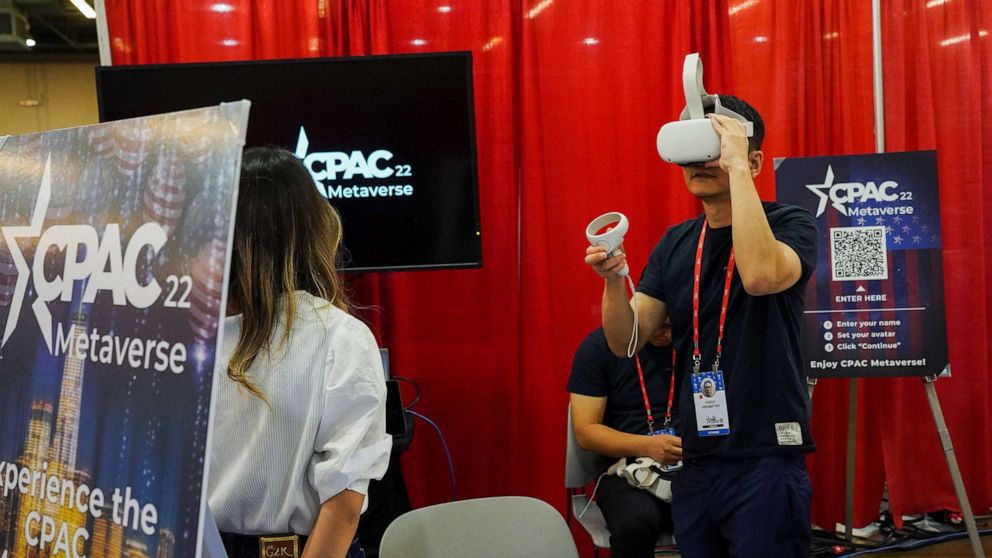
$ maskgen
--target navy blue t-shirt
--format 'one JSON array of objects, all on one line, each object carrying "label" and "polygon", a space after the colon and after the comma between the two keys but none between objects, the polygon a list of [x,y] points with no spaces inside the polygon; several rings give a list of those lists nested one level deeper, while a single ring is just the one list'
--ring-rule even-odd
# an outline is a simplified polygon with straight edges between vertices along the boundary
[{"label": "navy blue t-shirt", "polygon": [[[648,433],[646,410],[634,359],[618,357],[609,349],[603,328],[599,328],[588,335],[576,351],[567,390],[572,393],[594,397],[607,397],[607,405],[604,413],[603,424],[621,432],[644,435]],[[655,429],[661,429],[667,407],[671,376],[672,356],[671,347],[658,347],[649,343],[638,353],[644,374],[645,384],[655,423]]]},{"label": "navy blue t-shirt", "polygon": [[[724,374],[730,429],[729,436],[698,437],[691,382],[683,381],[679,396],[682,424],[681,431],[685,458],[709,456],[738,457],[811,452],[815,449],[809,427],[811,408],[800,353],[800,337],[806,285],[815,268],[816,256],[816,229],[812,215],[798,207],[764,201],[764,210],[774,236],[797,252],[802,266],[801,277],[795,285],[780,293],[764,296],[750,296],[743,288],[738,271],[734,271],[725,327],[721,368]],[[678,356],[675,369],[685,380],[691,375],[693,347],[692,299],[694,265],[699,236],[705,217],[701,215],[669,229],[653,250],[638,286],[638,291],[666,303],[672,326],[673,344]],[[728,259],[732,244],[732,227],[707,228],[702,261],[700,287],[700,330],[701,370],[712,370]],[[801,441],[792,434],[796,424],[800,427]]]}]

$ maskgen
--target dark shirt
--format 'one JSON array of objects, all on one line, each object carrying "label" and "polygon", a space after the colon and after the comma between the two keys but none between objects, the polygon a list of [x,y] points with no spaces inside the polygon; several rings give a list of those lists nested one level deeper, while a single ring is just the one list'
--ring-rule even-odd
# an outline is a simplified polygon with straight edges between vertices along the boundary
[{"label": "dark shirt", "polygon": [[[691,382],[683,381],[679,395],[682,423],[680,431],[685,457],[690,459],[704,456],[739,457],[810,452],[815,449],[809,427],[811,408],[800,353],[800,339],[806,284],[814,269],[816,260],[816,232],[813,217],[801,208],[766,202],[763,206],[774,236],[797,252],[802,266],[801,277],[795,285],[780,293],[764,296],[750,296],[743,288],[738,271],[734,271],[725,327],[721,368],[724,374],[730,430],[729,436],[698,437]],[[669,229],[654,249],[640,281],[638,291],[666,303],[672,326],[674,347],[679,357],[674,368],[684,380],[691,374],[693,346],[692,299],[694,265],[700,231],[705,217],[701,215]],[[712,370],[715,354],[727,263],[732,244],[732,227],[707,229],[701,267],[699,324],[700,332],[701,370]],[[790,423],[798,423],[802,437],[799,445],[787,445],[789,436],[780,437],[778,428],[788,429]]]},{"label": "dark shirt", "polygon": [[[603,420],[604,425],[622,432],[643,435],[648,433],[647,416],[634,359],[616,357],[609,348],[603,329],[599,328],[588,335],[576,351],[567,390],[572,393],[594,397],[607,397],[607,403]],[[671,347],[657,347],[649,343],[638,353],[644,374],[645,384],[655,422],[655,429],[661,429],[667,407],[671,376],[672,356]]]}]

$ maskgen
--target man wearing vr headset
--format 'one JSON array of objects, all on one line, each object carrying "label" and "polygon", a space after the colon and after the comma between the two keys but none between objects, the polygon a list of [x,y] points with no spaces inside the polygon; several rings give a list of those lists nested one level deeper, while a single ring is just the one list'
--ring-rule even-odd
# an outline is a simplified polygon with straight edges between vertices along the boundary
[{"label": "man wearing vr headset", "polygon": [[[811,487],[803,458],[815,449],[809,427],[811,408],[800,358],[799,342],[805,287],[816,263],[816,232],[813,217],[801,208],[760,201],[753,180],[762,169],[764,125],[755,108],[732,96],[704,96],[710,122],[719,139],[719,158],[704,162],[681,161],[686,187],[703,204],[704,214],[670,228],[654,248],[635,295],[641,346],[647,334],[669,317],[678,359],[674,370],[683,380],[679,396],[684,465],[672,483],[675,536],[683,557],[807,556],[809,551]],[[633,322],[633,312],[620,271],[625,264],[625,254],[609,258],[602,247],[589,246],[584,260],[605,280],[602,308],[604,329],[612,352],[625,356]]]},{"label": "man wearing vr headset", "polygon": [[[582,448],[603,457],[597,463],[597,478],[618,458],[650,457],[659,463],[674,464],[681,458],[681,442],[677,436],[660,433],[673,417],[671,392],[675,389],[672,374],[671,327],[664,322],[634,359],[617,357],[609,348],[602,328],[592,331],[577,349],[567,387],[570,394],[572,421],[576,440]],[[652,558],[661,533],[672,533],[671,506],[650,492],[634,487],[618,475],[607,475],[598,480],[595,496],[610,531],[611,555],[615,558]]]}]

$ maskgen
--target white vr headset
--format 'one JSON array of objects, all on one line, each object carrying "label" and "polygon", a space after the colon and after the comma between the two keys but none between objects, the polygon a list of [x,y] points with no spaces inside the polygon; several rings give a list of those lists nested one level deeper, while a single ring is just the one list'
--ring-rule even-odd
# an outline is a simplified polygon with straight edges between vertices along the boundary
[{"label": "white vr headset", "polygon": [[720,139],[709,119],[705,118],[706,110],[712,108],[711,112],[741,120],[745,125],[747,137],[753,137],[753,123],[735,112],[722,106],[718,95],[708,95],[703,88],[703,67],[698,53],[693,53],[686,56],[683,68],[683,83],[686,102],[686,106],[680,114],[680,120],[665,124],[658,132],[656,143],[659,154],[664,161],[681,165],[707,162],[720,158]]}]

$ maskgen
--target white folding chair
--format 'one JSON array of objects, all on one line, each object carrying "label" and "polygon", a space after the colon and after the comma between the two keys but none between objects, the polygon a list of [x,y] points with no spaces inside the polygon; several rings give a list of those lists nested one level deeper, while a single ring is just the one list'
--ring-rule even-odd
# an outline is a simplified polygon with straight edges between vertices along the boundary
[{"label": "white folding chair", "polygon": [[[568,522],[575,518],[590,536],[595,547],[595,556],[599,557],[599,549],[610,549],[610,532],[601,510],[595,501],[590,502],[590,495],[586,491],[589,484],[596,480],[598,455],[585,449],[578,445],[575,436],[571,412],[571,404],[568,409],[565,484],[569,496]],[[670,550],[676,544],[672,533],[662,533],[656,546],[660,550]]]},{"label": "white folding chair", "polygon": [[599,549],[610,549],[610,534],[601,510],[595,502],[590,502],[590,496],[586,491],[587,486],[596,479],[598,456],[580,447],[576,441],[571,414],[571,404],[568,409],[565,479],[565,485],[568,495],[568,522],[574,517],[590,536],[595,547],[595,555],[599,557]]},{"label": "white folding chair", "polygon": [[578,558],[578,553],[567,524],[555,509],[541,500],[525,497],[507,496],[458,501],[417,509],[402,515],[390,524],[383,536],[379,551],[380,558],[450,558],[454,557],[501,558],[512,556],[526,556],[532,558]]}]

